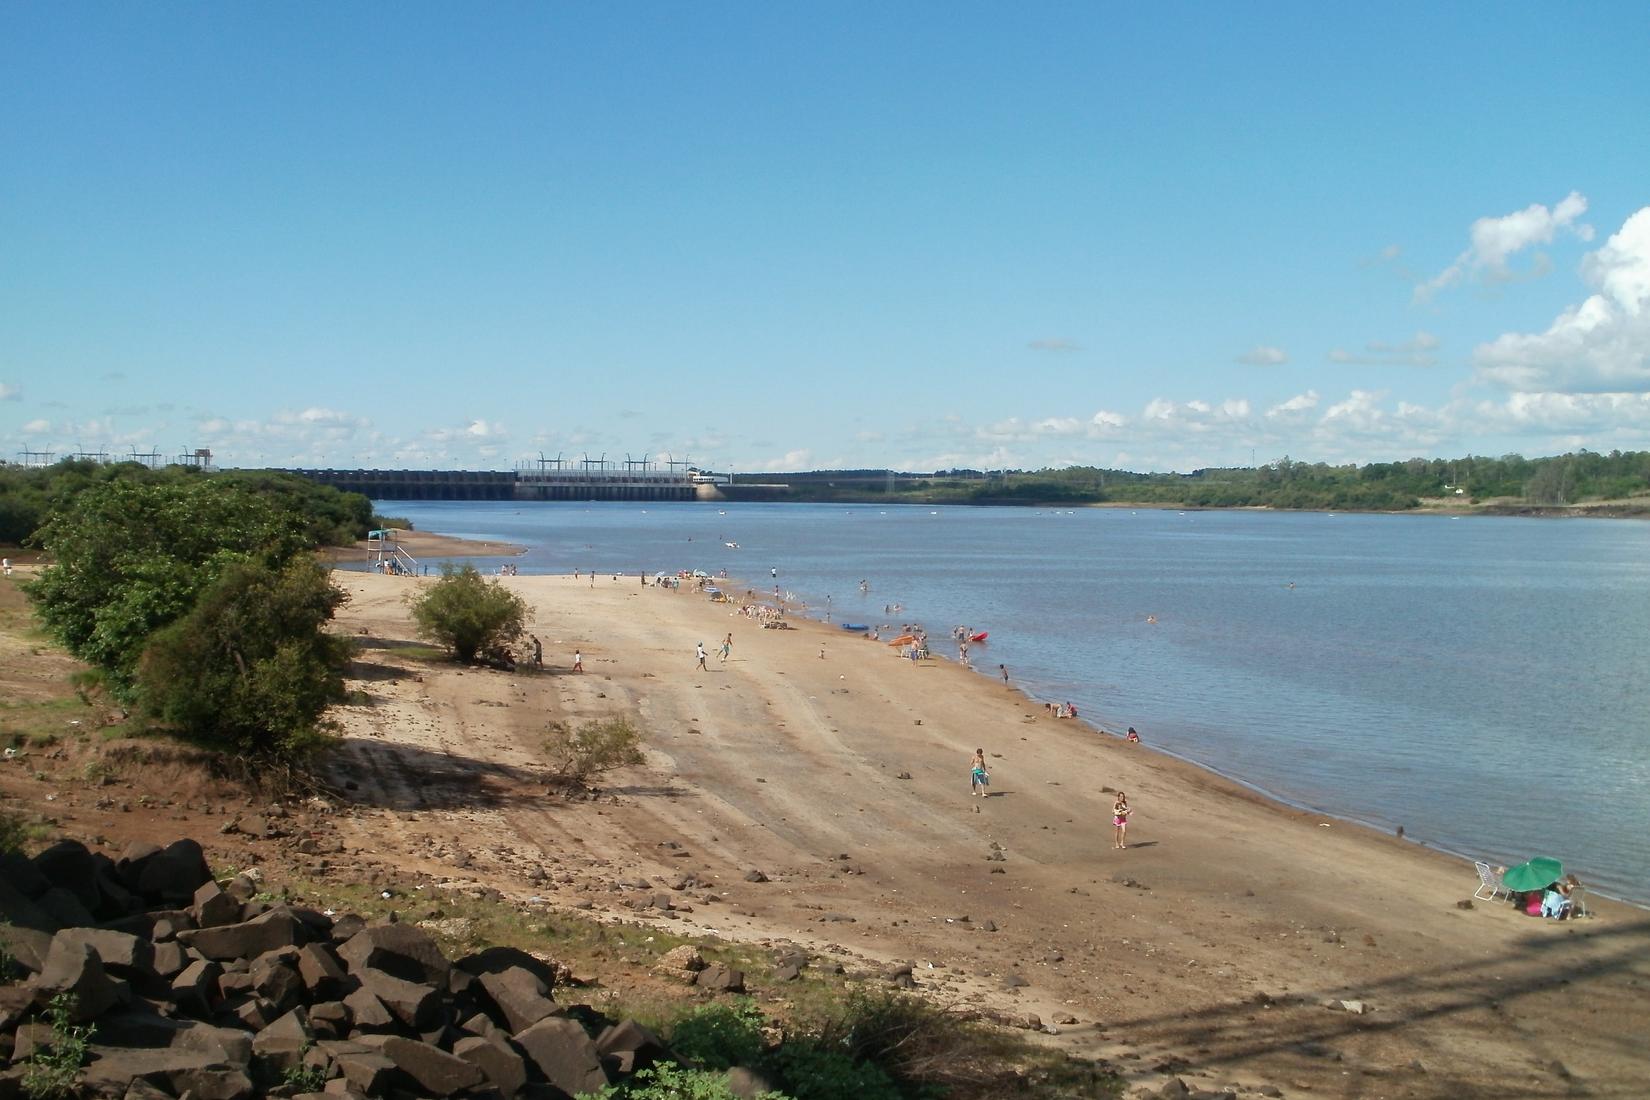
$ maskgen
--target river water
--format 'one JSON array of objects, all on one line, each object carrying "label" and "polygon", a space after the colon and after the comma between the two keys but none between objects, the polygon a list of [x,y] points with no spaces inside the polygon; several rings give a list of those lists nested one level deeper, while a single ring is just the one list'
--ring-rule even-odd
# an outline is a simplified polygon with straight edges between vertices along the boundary
[{"label": "river water", "polygon": [[926,624],[937,655],[955,657],[948,632],[960,623],[991,634],[970,656],[984,675],[1002,665],[1035,700],[1072,701],[1086,719],[1114,732],[1135,725],[1148,746],[1198,762],[1293,804],[1391,829],[1401,824],[1412,840],[1506,865],[1551,854],[1601,892],[1650,904],[1650,524],[1624,521],[1258,512],[806,505],[618,503],[380,502],[379,512],[409,517],[420,530],[521,543],[520,572],[726,570],[744,586],[771,594],[775,583],[837,622]]}]

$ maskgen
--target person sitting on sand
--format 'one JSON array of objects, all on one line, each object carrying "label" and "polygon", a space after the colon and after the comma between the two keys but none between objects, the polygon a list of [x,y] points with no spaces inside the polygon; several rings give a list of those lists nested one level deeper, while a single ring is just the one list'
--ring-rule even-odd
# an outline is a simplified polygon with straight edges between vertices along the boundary
[{"label": "person sitting on sand", "polygon": [[1131,743],[1138,743],[1140,738],[1134,727],[1130,726],[1127,731],[1126,740]]},{"label": "person sitting on sand", "polygon": [[1543,896],[1541,906],[1541,916],[1562,919],[1574,916],[1572,893],[1579,886],[1579,882],[1572,873],[1549,886]]},{"label": "person sitting on sand", "polygon": [[977,794],[982,798],[988,797],[989,775],[986,765],[983,748],[977,748],[970,762],[971,784],[971,797]]},{"label": "person sitting on sand", "polygon": [[1114,848],[1121,849],[1126,848],[1125,837],[1128,818],[1131,812],[1125,793],[1119,789],[1116,796],[1113,809],[1114,825]]}]

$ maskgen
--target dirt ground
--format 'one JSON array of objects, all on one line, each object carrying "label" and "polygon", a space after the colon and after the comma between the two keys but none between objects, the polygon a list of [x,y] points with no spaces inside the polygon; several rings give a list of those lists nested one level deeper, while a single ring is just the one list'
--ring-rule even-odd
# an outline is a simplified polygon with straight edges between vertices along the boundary
[{"label": "dirt ground", "polygon": [[[638,917],[631,904],[666,882],[691,880],[692,912],[652,915],[663,926],[750,943],[785,941],[869,965],[910,962],[919,987],[937,998],[1040,1019],[1071,1052],[1112,1060],[1134,1084],[1154,1086],[1167,1076],[1336,1097],[1642,1097],[1650,1075],[1650,913],[1599,900],[1590,919],[1562,922],[1521,917],[1502,904],[1458,908],[1477,884],[1471,865],[1386,835],[1282,808],[1214,775],[1048,714],[1003,683],[938,660],[914,665],[886,647],[813,622],[771,631],[700,595],[640,586],[636,578],[505,577],[530,606],[546,669],[470,670],[434,661],[410,629],[404,598],[431,580],[339,572],[351,596],[339,626],[362,645],[331,776],[347,803],[310,852],[311,872],[359,881],[421,880],[485,885],[536,906]],[[610,775],[598,800],[572,800],[548,794],[542,741],[547,724],[626,715],[644,732],[647,764]],[[94,789],[56,817],[64,832],[111,843],[153,829],[157,839],[215,831],[234,808],[184,796],[159,811],[94,803]],[[1119,786],[1135,808],[1126,851],[1112,847],[1109,807]],[[991,798],[970,797],[966,765],[978,745],[991,763]],[[38,803],[47,785],[6,769],[0,790]],[[693,652],[701,641],[711,656],[700,672]],[[731,630],[731,659],[716,651]]]}]

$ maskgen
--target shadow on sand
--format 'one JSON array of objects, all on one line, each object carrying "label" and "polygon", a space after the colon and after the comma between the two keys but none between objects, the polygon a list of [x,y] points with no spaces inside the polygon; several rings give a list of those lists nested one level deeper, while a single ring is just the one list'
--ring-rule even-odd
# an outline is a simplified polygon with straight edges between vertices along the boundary
[{"label": "shadow on sand", "polygon": [[[1642,1035],[1635,1036],[1628,1021],[1614,1018],[1600,994],[1615,994],[1622,1008],[1634,1002],[1650,978],[1650,919],[1585,931],[1585,957],[1551,957],[1558,948],[1577,948],[1576,938],[1545,926],[1497,957],[1429,970],[1411,971],[1360,985],[1356,991],[1323,988],[1270,997],[1260,994],[1186,1014],[1118,1017],[1107,1022],[1121,1035],[1146,1031],[1170,1048],[1196,1052],[1189,1063],[1172,1063],[1173,1071],[1206,1063],[1231,1067],[1264,1058],[1275,1075],[1277,1054],[1308,1072],[1328,1061],[1344,1061],[1348,1070],[1368,1077],[1369,1087],[1357,1095],[1393,1094],[1392,1075],[1414,1074],[1415,1095],[1447,1097],[1643,1097],[1645,1080],[1605,1082],[1575,1077],[1565,1060],[1576,1058],[1575,1046],[1584,1042],[1594,1052],[1635,1060],[1650,1074],[1650,1058]],[[1522,1054],[1504,1064],[1452,1064],[1428,1058],[1423,1067],[1356,1066],[1355,1055],[1336,1044],[1377,1035],[1407,1036],[1413,1049],[1437,1049],[1428,1034],[1441,1020],[1483,1012],[1485,1030]],[[1543,1043],[1518,1027],[1517,1018],[1558,1011],[1577,1014],[1577,1031],[1565,1044]],[[1342,999],[1362,1001],[1374,1011],[1364,1014],[1326,1008]],[[1593,985],[1612,976],[1621,980],[1609,991]]]}]

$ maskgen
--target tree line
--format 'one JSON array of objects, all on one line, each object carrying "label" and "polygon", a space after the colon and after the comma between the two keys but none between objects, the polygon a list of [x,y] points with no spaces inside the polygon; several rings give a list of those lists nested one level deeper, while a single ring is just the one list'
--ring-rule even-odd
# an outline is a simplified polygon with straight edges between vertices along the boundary
[{"label": "tree line", "polygon": [[29,545],[48,516],[69,506],[83,491],[107,484],[169,485],[209,479],[221,487],[237,487],[277,499],[286,510],[300,517],[308,536],[315,545],[344,545],[364,537],[375,523],[371,501],[359,494],[342,492],[294,475],[258,470],[207,471],[175,465],[157,469],[136,462],[102,463],[89,460],[64,460],[42,468],[0,464],[0,545]]},{"label": "tree line", "polygon": [[923,477],[902,474],[882,480],[868,476],[843,485],[821,478],[792,480],[790,499],[978,504],[1063,504],[1130,503],[1209,507],[1264,507],[1286,509],[1401,511],[1419,507],[1425,499],[1442,498],[1476,504],[1499,501],[1528,506],[1561,506],[1596,501],[1629,501],[1650,512],[1650,452],[1582,452],[1532,460],[1513,453],[1499,457],[1415,458],[1400,462],[1334,465],[1284,459],[1253,468],[1205,468],[1186,473],[1145,473],[1088,466],[1026,471],[947,470]]},{"label": "tree line", "polygon": [[[91,666],[96,685],[137,714],[145,729],[176,735],[203,747],[263,762],[299,763],[332,740],[325,709],[344,700],[344,674],[353,655],[353,642],[328,628],[346,598],[314,551],[326,546],[354,542],[382,523],[366,498],[286,474],[250,471],[217,472],[67,462],[46,469],[2,472],[0,501],[10,501],[8,535],[43,549],[47,565],[23,586],[43,627],[62,647]],[[524,635],[528,608],[518,596],[468,566],[443,566],[442,577],[407,600],[419,633],[447,648],[459,661],[505,660]],[[624,720],[608,720],[573,729],[551,729],[547,745],[556,773],[573,782],[639,760],[636,731]]]}]

